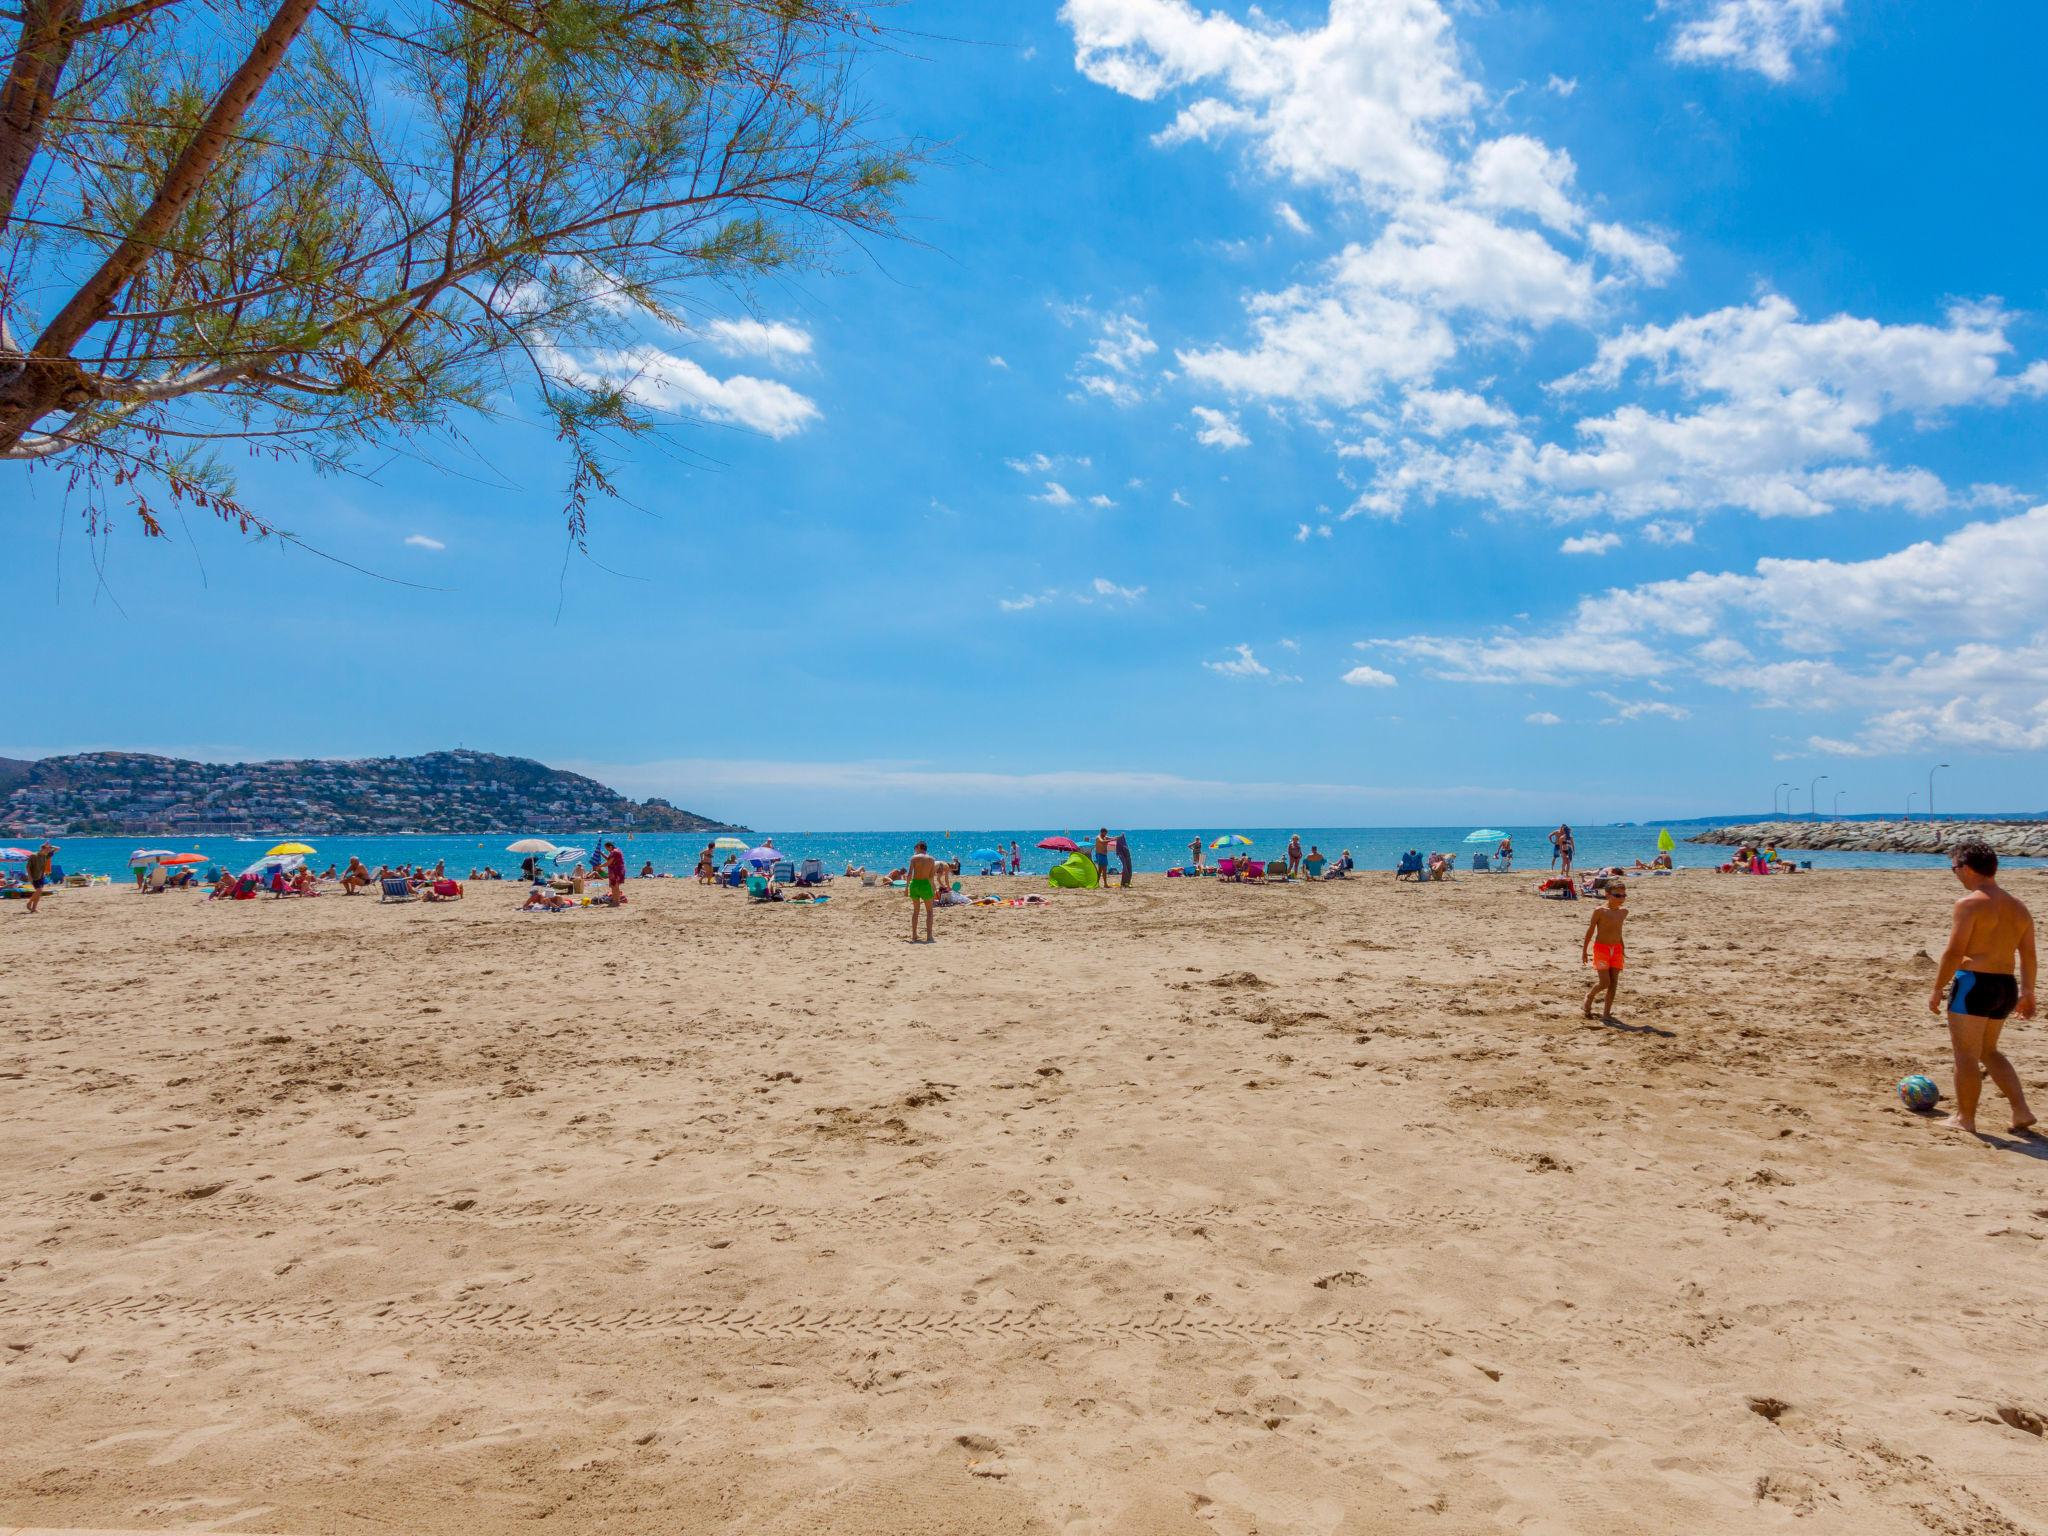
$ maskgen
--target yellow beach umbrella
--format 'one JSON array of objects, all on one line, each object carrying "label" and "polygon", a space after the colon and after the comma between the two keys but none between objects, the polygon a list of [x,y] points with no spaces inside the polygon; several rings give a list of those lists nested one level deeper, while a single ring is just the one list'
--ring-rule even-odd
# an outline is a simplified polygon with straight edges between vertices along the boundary
[{"label": "yellow beach umbrella", "polygon": [[265,857],[306,856],[314,855],[317,850],[311,846],[300,842],[286,842],[278,845],[269,850]]}]

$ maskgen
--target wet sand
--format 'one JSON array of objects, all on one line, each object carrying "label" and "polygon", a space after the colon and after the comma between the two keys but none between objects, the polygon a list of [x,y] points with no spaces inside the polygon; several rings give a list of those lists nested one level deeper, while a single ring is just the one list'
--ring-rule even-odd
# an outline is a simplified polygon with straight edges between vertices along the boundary
[{"label": "wet sand", "polygon": [[[1248,890],[1144,878],[1131,893],[1054,893],[1048,909],[942,911],[937,945],[911,947],[902,896],[837,883],[825,908],[760,907],[678,882],[634,882],[627,911],[520,916],[516,883],[440,908],[341,898],[225,905],[104,890],[0,907],[0,1524],[295,1532],[1402,1532],[2048,1532],[2047,1140],[1962,1138],[1900,1108],[1891,1085],[1912,1070],[1950,1085],[1945,1030],[1924,1006],[1954,884],[1919,871],[1637,880],[1618,1028],[1580,1019],[1582,906],[1534,900],[1523,876]],[[2048,1026],[2013,1025],[2007,1042],[2032,1093],[2048,1099]],[[2011,888],[2042,906],[2048,874],[2021,871]]]}]

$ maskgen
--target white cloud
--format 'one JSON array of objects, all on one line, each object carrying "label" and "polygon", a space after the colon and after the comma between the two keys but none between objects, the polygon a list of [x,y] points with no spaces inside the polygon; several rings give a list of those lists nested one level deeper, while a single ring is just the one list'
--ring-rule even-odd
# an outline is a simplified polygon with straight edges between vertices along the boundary
[{"label": "white cloud", "polygon": [[446,546],[444,542],[426,535],[416,533],[406,537],[403,542],[407,546],[436,552],[445,550]]},{"label": "white cloud", "polygon": [[1275,210],[1276,215],[1287,228],[1296,234],[1305,235],[1311,233],[1311,228],[1306,219],[1288,202],[1284,200],[1277,203]]},{"label": "white cloud", "polygon": [[1672,37],[1672,57],[1685,62],[1715,64],[1754,71],[1782,84],[1794,76],[1799,55],[1824,49],[1837,38],[1832,22],[1843,10],[1843,0],[1709,0],[1698,16],[1682,25]]},{"label": "white cloud", "polygon": [[1514,424],[1516,418],[1512,412],[1487,400],[1483,396],[1458,389],[1410,391],[1402,402],[1403,423],[1428,436],[1439,437],[1482,427],[1502,427]]},{"label": "white cloud", "polygon": [[1144,596],[1147,590],[1145,586],[1123,586],[1102,577],[1096,577],[1092,583],[1091,590],[1095,598],[1133,604]]},{"label": "white cloud", "polygon": [[1008,370],[1010,366],[1004,357],[998,354],[990,354],[986,360],[989,367],[1001,370]]},{"label": "white cloud", "polygon": [[1265,681],[1275,684],[1291,684],[1300,682],[1302,678],[1293,674],[1275,671],[1257,659],[1252,646],[1240,644],[1231,648],[1233,655],[1227,660],[1205,660],[1200,664],[1205,668],[1228,678]]},{"label": "white cloud", "polygon": [[1324,26],[1297,29],[1263,18],[1250,25],[1219,13],[1201,13],[1185,0],[1065,0],[1059,15],[1074,34],[1077,71],[1124,95],[1148,101],[1182,88],[1204,88],[1159,137],[1165,144],[1243,136],[1269,173],[1305,185],[1333,184],[1376,195],[1430,194],[1446,184],[1450,173],[1436,133],[1462,123],[1480,97],[1479,89],[1462,75],[1448,18],[1434,0],[1333,0]]},{"label": "white cloud", "polygon": [[1257,660],[1252,647],[1247,644],[1240,644],[1234,647],[1235,654],[1232,659],[1223,661],[1205,660],[1202,664],[1205,668],[1228,677],[1255,678],[1271,677],[1271,670]]},{"label": "white cloud", "polygon": [[1299,523],[1294,538],[1294,542],[1307,543],[1311,537],[1332,538],[1332,531],[1330,525],[1326,523],[1314,525]]},{"label": "white cloud", "polygon": [[1481,639],[1417,635],[1375,642],[1376,646],[1427,667],[1431,676],[1452,682],[1518,684],[1564,684],[1599,678],[1646,679],[1674,671],[1678,663],[1633,636],[1568,632],[1550,635],[1526,635],[1505,631]]},{"label": "white cloud", "polygon": [[1984,304],[1954,305],[1944,326],[1883,323],[1846,315],[1809,323],[1782,297],[1768,294],[1749,305],[1625,331],[1600,343],[1593,363],[1553,386],[1560,399],[1637,382],[1690,400],[1690,410],[1658,410],[1634,401],[1577,421],[1574,443],[1540,442],[1517,430],[1450,449],[1410,440],[1377,450],[1378,472],[1350,512],[1388,515],[1450,495],[1512,509],[1650,519],[1729,506],[1763,516],[1817,516],[1845,507],[1893,507],[1921,513],[1999,503],[2012,494],[1992,485],[1956,493],[1929,470],[1878,463],[1874,428],[1893,415],[1926,427],[1943,411],[2041,394],[2048,378],[2031,368],[2010,374],[2000,366],[2011,350],[2003,312]]},{"label": "white cloud", "polygon": [[1483,142],[1473,154],[1466,168],[1467,198],[1476,208],[1525,212],[1560,232],[1575,232],[1585,219],[1570,190],[1577,171],[1570,154],[1552,149],[1532,137],[1516,134]]},{"label": "white cloud", "polygon": [[1545,89],[1561,97],[1569,98],[1578,88],[1577,78],[1565,78],[1553,73],[1548,76]]},{"label": "white cloud", "polygon": [[1033,475],[1046,474],[1069,467],[1087,469],[1092,467],[1092,458],[1087,456],[1053,456],[1038,452],[1025,457],[1005,459],[1005,465],[1020,474]]},{"label": "white cloud", "polygon": [[1119,373],[1131,373],[1159,349],[1144,322],[1126,312],[1106,317],[1088,354],[1089,358]]},{"label": "white cloud", "polygon": [[1640,531],[1645,541],[1657,545],[1691,545],[1694,541],[1695,530],[1691,524],[1653,520],[1643,524]]},{"label": "white cloud", "polygon": [[[1514,343],[1526,330],[1591,318],[1599,293],[1612,283],[1663,279],[1676,262],[1659,241],[1612,224],[1591,225],[1575,191],[1571,157],[1524,134],[1473,142],[1472,119],[1484,93],[1464,72],[1449,16],[1441,0],[1329,0],[1322,21],[1292,25],[1255,11],[1246,22],[1181,0],[1066,0],[1060,14],[1075,36],[1077,69],[1090,80],[1142,101],[1178,94],[1183,107],[1156,142],[1243,140],[1268,175],[1361,205],[1381,222],[1372,240],[1349,246],[1305,283],[1245,297],[1249,340],[1179,349],[1177,359],[1190,376],[1240,394],[1307,405],[1364,406],[1384,394],[1427,384],[1467,346]],[[1111,380],[1093,387],[1113,399],[1128,392]],[[1292,228],[1299,215],[1284,202],[1280,218]]]},{"label": "white cloud", "polygon": [[[2048,587],[2048,505],[2000,520],[1970,524],[1947,535],[1863,561],[1764,558],[1748,573],[1704,573],[1586,596],[1563,625],[1548,633],[1501,632],[1477,637],[1410,636],[1361,644],[1408,658],[1451,681],[1562,685],[1626,680],[1663,688],[1690,681],[1746,697],[1761,707],[1794,709],[1806,718],[1847,711],[1862,722],[1847,734],[1816,734],[1816,750],[1882,755],[1963,744],[1982,750],[2048,750],[2048,626],[2039,615],[2038,594]],[[1675,715],[1684,704],[1603,695],[1622,719]]]},{"label": "white cloud", "polygon": [[1397,686],[1397,679],[1387,672],[1365,665],[1357,665],[1343,674],[1340,681],[1349,686],[1365,688],[1388,688]]},{"label": "white cloud", "polygon": [[1077,499],[1060,483],[1053,481],[1047,481],[1043,492],[1030,499],[1058,508],[1066,508],[1074,505]]},{"label": "white cloud", "polygon": [[720,379],[692,359],[664,351],[649,342],[622,347],[597,349],[585,363],[553,350],[548,359],[561,376],[586,387],[607,385],[619,388],[645,408],[689,414],[744,427],[780,440],[797,432],[822,415],[814,401],[783,383],[742,374]]},{"label": "white cloud", "polygon": [[1567,538],[1559,546],[1560,552],[1569,555],[1604,555],[1620,545],[1622,541],[1619,535],[1609,531]]},{"label": "white cloud", "polygon": [[1105,510],[1114,508],[1117,504],[1112,498],[1103,493],[1096,493],[1088,496],[1088,504],[1093,507]]},{"label": "white cloud", "polygon": [[1596,691],[1595,696],[1616,709],[1615,718],[1602,723],[1610,724],[1644,718],[1658,718],[1680,721],[1690,718],[1690,710],[1682,706],[1659,700],[1627,700],[1609,693]]},{"label": "white cloud", "polygon": [[998,607],[1002,612],[1021,612],[1031,610],[1055,599],[1058,595],[1054,589],[1039,593],[1028,594],[1012,599],[998,599]]},{"label": "white cloud", "polygon": [[794,358],[808,356],[813,348],[812,337],[807,331],[784,322],[765,322],[749,317],[738,319],[720,319],[712,322],[708,333],[713,344],[719,351],[732,356],[750,355],[777,358]]},{"label": "white cloud", "polygon": [[1542,727],[1553,727],[1563,724],[1561,717],[1548,711],[1539,711],[1528,714],[1524,717],[1525,723]]},{"label": "white cloud", "polygon": [[1195,406],[1190,412],[1202,425],[1197,434],[1197,441],[1202,444],[1226,450],[1247,446],[1251,440],[1240,428],[1235,417],[1214,408]]}]

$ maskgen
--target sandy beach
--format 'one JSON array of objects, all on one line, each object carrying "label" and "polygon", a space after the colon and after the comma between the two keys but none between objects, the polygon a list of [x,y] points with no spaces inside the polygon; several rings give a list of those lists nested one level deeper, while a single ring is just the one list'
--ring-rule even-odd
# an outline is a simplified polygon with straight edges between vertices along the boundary
[{"label": "sandy beach", "polygon": [[[1912,1070],[1951,1082],[1945,1029],[1924,1007],[1954,881],[1919,871],[1635,881],[1619,1028],[1580,1019],[1582,906],[1534,900],[1524,876],[1243,890],[1144,877],[1130,893],[1055,893],[1047,909],[941,911],[937,945],[912,948],[902,896],[837,882],[825,908],[761,907],[681,882],[634,882],[628,910],[522,917],[516,883],[444,907],[382,906],[370,897],[222,904],[101,889],[1,911],[0,1525],[344,1532],[1119,1533],[2048,1532],[2047,1141],[1966,1138],[1905,1112],[1891,1085]],[[2048,1027],[2016,1023],[2007,1043],[2031,1092],[2048,1099]],[[2048,873],[2021,870],[2009,886],[2041,909]]]}]

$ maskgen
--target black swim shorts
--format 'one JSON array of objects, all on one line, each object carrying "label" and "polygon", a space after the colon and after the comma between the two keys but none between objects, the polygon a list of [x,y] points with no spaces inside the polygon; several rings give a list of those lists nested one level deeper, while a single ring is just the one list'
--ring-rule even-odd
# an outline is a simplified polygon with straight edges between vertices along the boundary
[{"label": "black swim shorts", "polygon": [[2015,976],[1959,970],[1955,975],[1949,999],[1948,1013],[2001,1021],[2010,1016],[2017,1004],[2019,991]]}]

